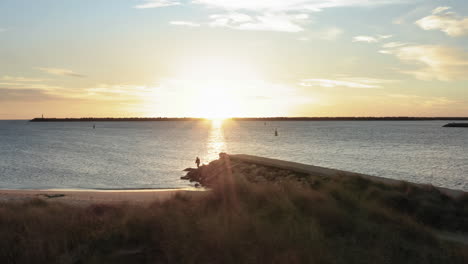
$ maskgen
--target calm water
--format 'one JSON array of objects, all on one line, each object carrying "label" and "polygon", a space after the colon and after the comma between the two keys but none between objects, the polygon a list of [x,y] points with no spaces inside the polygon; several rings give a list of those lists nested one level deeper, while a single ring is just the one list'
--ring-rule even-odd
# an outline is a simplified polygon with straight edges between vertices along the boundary
[{"label": "calm water", "polygon": [[[0,188],[101,188],[105,189],[124,188],[171,188],[188,187],[187,182],[180,180],[184,168],[194,166],[194,158],[199,155],[203,163],[216,158],[219,152],[251,154],[387,177],[459,189],[468,190],[468,129],[458,128],[441,128],[448,121],[380,121],[266,122],[227,122],[223,124],[214,122],[96,122],[96,129],[92,129],[92,123],[31,123],[24,121],[0,121]],[[279,133],[278,137],[273,136],[276,127]]]}]

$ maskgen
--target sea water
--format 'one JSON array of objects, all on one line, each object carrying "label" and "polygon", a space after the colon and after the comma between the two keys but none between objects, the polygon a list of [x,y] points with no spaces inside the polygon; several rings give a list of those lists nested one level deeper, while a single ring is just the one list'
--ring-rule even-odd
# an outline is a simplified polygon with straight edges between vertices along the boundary
[{"label": "sea water", "polygon": [[184,168],[196,166],[194,162],[197,155],[204,164],[217,158],[219,152],[256,155],[368,174],[468,191],[468,128],[442,128],[448,121],[278,121],[274,122],[252,121],[171,121],[149,122],[45,122],[33,123],[26,121],[0,121],[0,188],[28,189],[45,188],[111,189],[142,188],[186,188],[190,183],[179,179]]}]

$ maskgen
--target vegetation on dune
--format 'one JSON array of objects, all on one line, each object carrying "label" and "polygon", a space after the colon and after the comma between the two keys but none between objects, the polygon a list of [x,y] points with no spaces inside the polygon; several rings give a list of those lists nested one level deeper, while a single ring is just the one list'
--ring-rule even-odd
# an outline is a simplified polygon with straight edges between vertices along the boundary
[{"label": "vegetation on dune", "polygon": [[[217,161],[201,169],[216,177],[208,177],[212,191],[193,195],[178,195],[172,199],[147,205],[122,204],[116,205],[95,204],[86,207],[36,200],[20,203],[0,203],[0,263],[7,263],[454,263],[468,263],[468,246],[438,240],[431,230],[435,227],[443,227],[453,230],[467,230],[467,198],[454,200],[432,190],[422,190],[411,185],[401,186],[390,186],[371,182],[362,178],[346,177],[334,179],[302,175],[246,164],[228,164],[222,161]],[[233,169],[219,169],[231,165]],[[276,175],[283,175],[280,181]]]}]

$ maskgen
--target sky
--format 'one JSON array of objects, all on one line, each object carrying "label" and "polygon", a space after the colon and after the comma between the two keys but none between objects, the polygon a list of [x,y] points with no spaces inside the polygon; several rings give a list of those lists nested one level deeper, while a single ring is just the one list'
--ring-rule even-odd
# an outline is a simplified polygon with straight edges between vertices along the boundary
[{"label": "sky", "polygon": [[0,0],[0,119],[27,119],[43,115],[47,117],[204,117],[210,118],[241,117],[292,116],[468,116],[468,2],[463,0],[180,0]]}]

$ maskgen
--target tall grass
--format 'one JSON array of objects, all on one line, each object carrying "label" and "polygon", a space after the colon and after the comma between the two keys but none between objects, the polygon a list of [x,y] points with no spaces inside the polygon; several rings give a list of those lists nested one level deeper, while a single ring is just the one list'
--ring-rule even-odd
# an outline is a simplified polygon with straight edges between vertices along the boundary
[{"label": "tall grass", "polygon": [[468,247],[439,241],[432,233],[428,226],[409,214],[414,205],[410,204],[400,208],[399,203],[409,203],[389,194],[403,192],[403,187],[378,186],[361,179],[344,179],[332,180],[312,177],[305,181],[287,180],[280,183],[276,181],[253,182],[239,170],[233,169],[229,174],[223,173],[221,178],[212,182],[212,191],[193,195],[177,195],[172,199],[147,205],[123,204],[114,205],[98,204],[82,207],[40,200],[33,200],[21,203],[0,203],[0,263],[7,263],[452,263],[468,263]]}]

